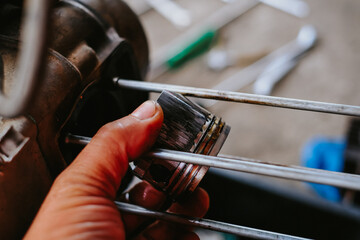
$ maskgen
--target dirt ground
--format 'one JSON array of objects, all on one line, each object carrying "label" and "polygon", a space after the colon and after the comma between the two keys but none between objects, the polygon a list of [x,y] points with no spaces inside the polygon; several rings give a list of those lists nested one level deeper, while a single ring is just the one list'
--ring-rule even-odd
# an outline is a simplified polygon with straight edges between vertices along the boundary
[{"label": "dirt ground", "polygon": [[[299,30],[304,24],[311,24],[315,26],[318,32],[319,39],[317,44],[299,63],[282,82],[278,84],[272,94],[277,96],[329,102],[356,105],[360,103],[360,82],[358,78],[360,59],[360,32],[358,24],[360,20],[360,1],[354,0],[319,0],[306,2],[310,5],[310,14],[305,18],[300,19],[263,4],[257,6],[221,30],[218,44],[239,57],[237,63],[223,71],[217,72],[210,71],[206,64],[206,55],[201,56],[175,71],[169,72],[151,81],[199,87],[211,87],[240,70],[255,59],[265,55],[292,40],[296,37]],[[232,128],[231,132],[223,148],[221,153],[258,159],[272,162],[299,165],[301,149],[305,142],[315,136],[321,136],[342,137],[346,131],[347,125],[350,118],[338,115],[309,112],[243,104],[223,102],[219,102],[209,109],[224,119]],[[147,33],[153,58],[158,50],[189,29],[178,29],[153,10],[142,15],[141,19]],[[202,21],[208,16],[226,4],[219,0],[182,0],[177,2],[190,11],[195,24]],[[249,86],[238,91],[251,92],[253,88]]]}]

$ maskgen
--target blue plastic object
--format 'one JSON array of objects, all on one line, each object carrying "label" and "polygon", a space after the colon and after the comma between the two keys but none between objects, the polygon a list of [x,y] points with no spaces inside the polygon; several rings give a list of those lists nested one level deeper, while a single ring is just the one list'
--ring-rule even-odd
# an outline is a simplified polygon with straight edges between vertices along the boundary
[{"label": "blue plastic object", "polygon": [[[301,162],[303,166],[307,167],[339,172],[342,172],[344,168],[344,153],[346,145],[345,140],[341,139],[334,139],[323,137],[315,137],[305,144],[302,150]],[[335,187],[321,184],[309,183],[312,188],[322,197],[328,200],[335,202],[339,202],[342,198],[339,189]]]}]

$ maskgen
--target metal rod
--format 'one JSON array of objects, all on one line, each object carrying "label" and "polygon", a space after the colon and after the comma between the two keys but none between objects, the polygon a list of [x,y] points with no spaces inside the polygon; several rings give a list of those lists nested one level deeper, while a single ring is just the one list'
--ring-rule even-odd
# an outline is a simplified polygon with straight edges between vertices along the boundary
[{"label": "metal rod", "polygon": [[68,144],[73,144],[85,146],[89,143],[90,143],[91,139],[90,137],[81,136],[77,135],[68,134],[65,138],[65,143]]},{"label": "metal rod", "polygon": [[163,149],[159,149],[149,153],[146,157],[166,160],[182,162],[206,166],[230,170],[257,174],[288,179],[317,183],[352,189],[356,190],[360,190],[360,176],[351,174],[341,173],[295,166],[288,166],[271,163],[267,163],[255,160],[245,158],[237,157],[236,158],[218,157],[181,152]]},{"label": "metal rod", "polygon": [[[289,166],[263,162],[256,160],[246,158],[218,156],[218,157],[175,151],[171,150],[159,149],[148,153],[145,157],[181,162],[218,168],[262,175],[287,179],[323,184],[356,190],[360,190],[360,175],[349,174],[309,168],[297,166]],[[69,135],[64,142],[68,143],[86,145],[91,139],[91,138]]]},{"label": "metal rod", "polygon": [[170,213],[164,212],[160,212],[143,208],[139,206],[131,204],[120,202],[115,201],[116,206],[120,211],[138,215],[148,217],[154,218],[180,224],[196,227],[217,231],[233,234],[238,236],[242,236],[251,238],[256,239],[280,239],[285,240],[302,239],[306,239],[303,238],[262,230],[241,226],[207,219],[195,218],[186,217]]},{"label": "metal rod", "polygon": [[114,82],[118,87],[138,90],[142,91],[161,92],[164,90],[175,92],[188,96],[227,101],[260,105],[301,110],[336,114],[360,117],[360,107],[358,106],[338,104],[314,101],[296,99],[259,95],[236,92],[215,90],[211,89],[199,88],[157,83],[138,81],[115,78]]}]

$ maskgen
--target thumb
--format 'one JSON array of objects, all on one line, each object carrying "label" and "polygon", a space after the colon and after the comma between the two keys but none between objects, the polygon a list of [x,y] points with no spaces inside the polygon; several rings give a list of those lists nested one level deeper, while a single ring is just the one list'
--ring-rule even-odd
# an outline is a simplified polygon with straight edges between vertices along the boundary
[{"label": "thumb", "polygon": [[79,238],[88,239],[88,236],[109,238],[113,234],[112,239],[124,239],[124,230],[119,213],[113,202],[121,180],[127,169],[129,161],[139,156],[153,144],[161,127],[163,116],[160,106],[150,100],[143,104],[130,115],[119,120],[110,123],[101,128],[89,143],[68,168],[58,176],[40,209],[37,216],[27,234],[27,239],[50,239]]},{"label": "thumb", "polygon": [[64,185],[75,184],[82,187],[75,188],[76,192],[72,189],[71,194],[104,196],[109,198],[114,199],[122,178],[126,172],[128,166],[128,162],[133,160],[138,157],[146,151],[153,145],[160,130],[163,118],[163,113],[160,106],[156,103],[152,101],[146,101],[131,114],[119,120],[109,123],[102,127],[69,167],[58,177],[53,187],[59,187],[62,189]]}]

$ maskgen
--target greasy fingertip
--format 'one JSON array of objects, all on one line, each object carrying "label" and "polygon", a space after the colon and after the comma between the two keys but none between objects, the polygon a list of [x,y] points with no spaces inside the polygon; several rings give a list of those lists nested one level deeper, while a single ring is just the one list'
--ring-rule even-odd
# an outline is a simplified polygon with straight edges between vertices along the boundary
[{"label": "greasy fingertip", "polygon": [[142,206],[143,207],[151,209],[156,209],[160,208],[166,199],[166,197],[164,193],[154,188],[148,183],[144,181],[139,183],[132,188],[129,193],[129,199],[131,203]]},{"label": "greasy fingertip", "polygon": [[151,225],[134,239],[139,240],[155,240],[153,239],[160,240],[166,240],[170,239],[183,240],[199,240],[199,238],[195,233],[191,231],[185,226],[176,224],[172,224],[162,221],[158,221]]},{"label": "greasy fingertip", "polygon": [[200,240],[199,236],[195,233],[190,231],[185,231],[181,232],[176,239],[177,240]]},{"label": "greasy fingertip", "polygon": [[138,238],[141,239],[153,240],[154,239],[159,240],[174,239],[177,233],[173,226],[161,221],[158,221],[156,222],[148,227],[148,228],[141,233]]},{"label": "greasy fingertip", "polygon": [[206,213],[209,207],[210,202],[208,193],[203,189],[201,188],[197,188],[193,193],[186,198],[181,201],[175,203],[170,207],[169,212],[195,217],[203,217]]},{"label": "greasy fingertip", "polygon": [[[165,202],[166,198],[165,194],[155,189],[147,182],[143,181],[134,186],[128,193],[126,193],[127,197],[126,201],[132,204],[138,205],[146,208],[156,210],[162,207],[163,203]],[[149,220],[149,219],[140,216],[124,213],[123,214],[123,219],[126,230],[128,234],[132,234],[136,230],[137,230],[139,226],[145,222]]]}]

